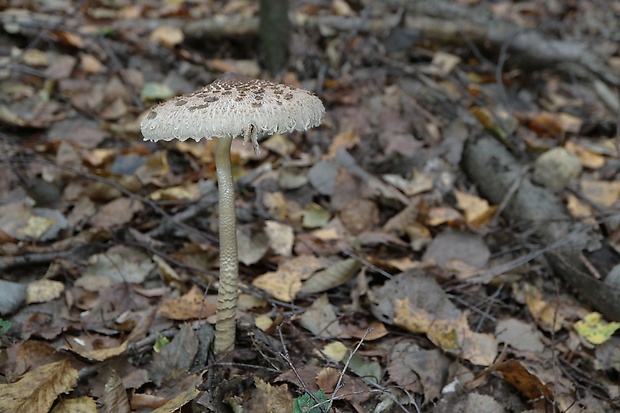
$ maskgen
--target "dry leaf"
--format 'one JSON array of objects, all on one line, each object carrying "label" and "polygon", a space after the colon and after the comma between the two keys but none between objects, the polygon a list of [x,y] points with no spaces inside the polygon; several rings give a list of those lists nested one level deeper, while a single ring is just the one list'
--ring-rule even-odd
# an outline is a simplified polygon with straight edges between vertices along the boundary
[{"label": "dry leaf", "polygon": [[90,220],[91,225],[98,228],[109,228],[127,224],[132,218],[135,212],[140,211],[143,207],[141,203],[132,199],[126,197],[122,197],[114,200],[103,206],[99,210]]},{"label": "dry leaf", "polygon": [[164,46],[168,48],[172,48],[177,45],[183,42],[184,38],[184,35],[181,29],[177,27],[166,25],[161,25],[154,30],[149,37],[150,40],[159,43]]},{"label": "dry leaf", "polygon": [[582,124],[582,120],[566,113],[561,113],[539,112],[526,118],[527,127],[536,132],[539,136],[556,138],[560,138],[564,137],[566,133],[578,133]]},{"label": "dry leaf", "polygon": [[393,321],[395,325],[402,327],[413,333],[426,333],[430,325],[434,319],[428,312],[422,309],[416,308],[415,311],[412,311],[409,298],[405,297],[404,299],[396,299],[394,309],[394,319]]},{"label": "dry leaf", "polygon": [[268,272],[257,277],[251,284],[267,292],[275,298],[287,302],[291,302],[302,287],[302,281],[306,279],[318,270],[324,268],[324,264],[319,259],[314,256],[305,255],[293,258],[281,264],[276,272]]},{"label": "dry leaf", "polygon": [[375,202],[362,199],[353,201],[346,205],[340,212],[340,220],[347,230],[354,234],[359,234],[365,231],[370,231],[374,229],[379,222],[379,210]]},{"label": "dry leaf", "polygon": [[580,185],[584,196],[594,202],[607,209],[612,208],[616,203],[620,197],[620,182],[614,181],[586,180],[582,180]]},{"label": "dry leaf", "polygon": [[289,225],[270,220],[265,222],[265,226],[264,230],[269,240],[269,245],[276,254],[284,257],[288,257],[292,255],[292,250],[295,237],[293,228]]},{"label": "dry leaf", "polygon": [[283,157],[290,156],[296,148],[295,144],[285,135],[280,134],[276,134],[267,139],[265,142],[261,143],[261,147],[269,150]]},{"label": "dry leaf", "polygon": [[48,364],[39,367],[26,373],[17,382],[6,384],[0,384],[0,411],[5,412],[25,413],[44,412],[48,412],[51,408],[53,403],[60,394],[73,390],[77,383],[78,373],[67,360]]},{"label": "dry leaf", "polygon": [[498,345],[497,340],[492,334],[486,334],[473,332],[469,327],[466,315],[462,314],[459,318],[446,320],[435,320],[431,325],[427,334],[428,338],[445,351],[453,353],[464,359],[476,365],[488,366],[492,364],[497,354],[497,349]]},{"label": "dry leaf", "polygon": [[64,290],[64,284],[60,282],[46,279],[42,279],[28,284],[26,294],[26,304],[49,302],[59,297]]},{"label": "dry leaf", "polygon": [[256,390],[252,392],[252,396],[248,403],[249,409],[249,413],[262,413],[266,412],[273,413],[290,413],[294,400],[286,384],[274,386],[257,377],[254,377],[254,381],[256,388]]},{"label": "dry leaf", "polygon": [[215,314],[217,303],[210,297],[206,297],[197,285],[193,285],[191,289],[183,296],[173,299],[165,300],[160,309],[160,314],[168,318],[175,320],[180,320],[203,319]]},{"label": "dry leaf", "polygon": [[402,339],[389,346],[389,362],[387,369],[391,379],[403,388],[415,393],[424,393],[424,404],[430,403],[439,396],[447,381],[447,372],[450,361],[441,351],[436,349],[430,350],[421,349],[413,340],[407,339]]},{"label": "dry leaf", "polygon": [[462,217],[460,213],[456,210],[452,208],[448,207],[434,207],[429,210],[426,219],[426,224],[430,226],[438,226],[444,224],[455,224],[462,221]]},{"label": "dry leaf", "polygon": [[466,222],[473,228],[480,228],[485,227],[493,216],[498,207],[490,207],[488,201],[477,196],[456,190],[454,192],[458,205],[459,209],[465,213]]},{"label": "dry leaf", "polygon": [[363,328],[359,326],[354,324],[345,324],[341,323],[341,325],[345,334],[357,339],[364,339],[364,341],[370,341],[379,339],[386,336],[389,332],[383,323],[375,320]]},{"label": "dry leaf", "polygon": [[549,302],[544,300],[543,296],[537,288],[530,284],[525,284],[524,289],[526,305],[539,326],[546,331],[552,332],[557,331],[561,328],[565,321],[562,315],[558,310],[559,303],[553,301]]},{"label": "dry leaf", "polygon": [[124,388],[121,380],[117,373],[113,369],[109,369],[109,377],[105,384],[102,396],[102,400],[107,412],[131,413],[127,393]]},{"label": "dry leaf", "polygon": [[327,338],[332,337],[338,337],[343,335],[343,330],[338,321],[338,318],[333,307],[329,302],[327,295],[323,294],[304,312],[300,319],[301,326],[312,332],[315,336]]},{"label": "dry leaf", "polygon": [[309,294],[323,292],[341,285],[345,283],[358,273],[362,265],[358,262],[360,261],[350,258],[332,265],[324,270],[317,272],[304,282],[302,287],[299,293],[304,294]]},{"label": "dry leaf", "polygon": [[84,335],[76,337],[71,337],[65,340],[70,350],[89,360],[102,361],[112,358],[124,353],[128,347],[128,341],[126,340],[120,343],[118,339],[100,335],[90,334],[92,335]]},{"label": "dry leaf", "polygon": [[338,150],[342,148],[350,149],[356,146],[360,141],[359,135],[355,129],[350,129],[340,133],[333,138],[329,147],[328,152],[326,156],[327,159],[333,159],[336,155]]},{"label": "dry leaf", "polygon": [[525,367],[515,360],[509,360],[495,367],[494,370],[502,373],[504,380],[513,386],[518,390],[529,400],[539,399],[542,395],[548,400],[552,401],[554,399],[553,392],[537,378],[538,377],[530,373]]},{"label": "dry leaf", "polygon": [[383,175],[383,180],[399,189],[408,196],[414,196],[433,189],[433,180],[430,178],[414,170],[413,179],[408,180],[399,175],[393,175],[391,174]]},{"label": "dry leaf", "polygon": [[54,408],[51,413],[97,413],[97,405],[94,399],[90,397],[84,396],[83,397],[73,398],[67,398],[63,397]]},{"label": "dry leaf", "polygon": [[150,198],[156,201],[169,200],[196,201],[201,197],[201,192],[199,186],[195,183],[191,182],[187,182],[179,186],[170,186],[156,190],[149,195]]},{"label": "dry leaf", "polygon": [[261,260],[269,249],[269,239],[266,233],[262,231],[255,231],[252,225],[237,226],[237,232],[238,258],[240,262],[247,266],[251,265]]},{"label": "dry leaf", "polygon": [[566,142],[565,146],[566,150],[578,157],[582,165],[587,168],[594,169],[599,169],[605,165],[605,157],[600,154],[595,153],[580,145],[576,143],[571,140],[571,141]]},{"label": "dry leaf", "polygon": [[368,391],[369,387],[360,378],[345,374],[340,384],[342,386],[337,389],[336,387],[340,378],[342,371],[329,367],[327,367],[318,372],[316,378],[316,383],[319,388],[326,391],[327,397],[336,397],[346,400],[352,401],[358,404],[362,403],[369,399],[373,395]]}]

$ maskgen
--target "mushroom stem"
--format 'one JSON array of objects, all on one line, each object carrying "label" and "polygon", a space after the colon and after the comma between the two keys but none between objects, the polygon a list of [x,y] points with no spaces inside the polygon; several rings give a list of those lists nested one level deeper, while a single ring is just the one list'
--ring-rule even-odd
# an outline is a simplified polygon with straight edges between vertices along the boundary
[{"label": "mushroom stem", "polygon": [[226,353],[234,349],[237,303],[239,294],[238,289],[238,264],[236,230],[236,223],[234,187],[230,155],[232,137],[218,138],[215,154],[216,169],[218,182],[219,206],[220,267],[220,271],[216,320],[216,331],[214,349],[216,354]]}]

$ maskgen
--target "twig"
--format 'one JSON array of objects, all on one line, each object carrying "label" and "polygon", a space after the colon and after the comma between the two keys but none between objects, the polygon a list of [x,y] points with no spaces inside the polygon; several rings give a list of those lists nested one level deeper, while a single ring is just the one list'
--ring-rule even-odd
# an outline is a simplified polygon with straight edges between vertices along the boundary
[{"label": "twig", "polygon": [[[467,280],[469,283],[482,282],[521,266],[542,255],[560,248],[569,244],[583,235],[584,230],[576,229],[571,232],[564,237],[545,247],[527,254],[505,263],[486,270],[482,270],[474,274]],[[464,287],[467,284],[463,284]]]},{"label": "twig", "polygon": [[353,357],[357,352],[363,343],[366,337],[372,332],[373,328],[368,328],[361,339],[359,341],[353,351],[351,351],[339,376],[338,380],[328,404],[327,410],[331,409],[334,399],[340,389],[344,387],[343,380],[345,374]]},{"label": "twig", "polygon": [[283,338],[281,325],[277,325],[277,329],[279,336],[280,341],[283,347],[283,351],[282,356],[289,366],[298,380],[305,393],[315,402],[316,406],[320,406],[321,412],[325,413],[329,410],[325,410],[322,406],[322,402],[310,391],[305,382],[300,375],[292,362],[286,345]]},{"label": "twig", "polygon": [[121,80],[126,87],[130,94],[135,107],[142,111],[144,110],[144,106],[130,81],[128,80],[122,65],[116,54],[109,44],[107,40],[101,36],[96,37],[97,42],[101,45],[110,59],[114,70],[119,76]]},{"label": "twig", "polygon": [[84,177],[110,186],[128,197],[147,205],[160,215],[174,223],[178,227],[205,240],[213,243],[217,243],[217,239],[202,231],[200,231],[195,228],[175,220],[174,217],[164,210],[154,201],[148,198],[139,195],[125,188],[116,181],[86,172],[74,167],[66,165],[60,165],[52,161],[32,156],[19,155],[11,158],[0,157],[0,162],[6,162],[10,163],[17,162],[36,162],[48,165],[67,171],[71,172]]},{"label": "twig", "polygon": [[530,169],[530,167],[526,165],[518,172],[518,177],[511,186],[506,193],[489,223],[489,227],[496,225],[497,221],[506,208],[507,207],[521,185],[526,175]]}]

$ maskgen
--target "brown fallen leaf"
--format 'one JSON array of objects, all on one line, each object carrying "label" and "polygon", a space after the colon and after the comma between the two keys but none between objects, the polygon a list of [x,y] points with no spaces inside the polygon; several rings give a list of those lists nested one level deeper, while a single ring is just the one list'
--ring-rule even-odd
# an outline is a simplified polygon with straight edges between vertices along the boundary
[{"label": "brown fallen leaf", "polygon": [[97,413],[97,405],[94,399],[90,397],[84,396],[83,397],[73,398],[61,398],[57,405],[54,408],[51,413]]},{"label": "brown fallen leaf", "polygon": [[530,284],[524,284],[525,303],[536,322],[544,331],[555,332],[562,328],[565,321],[563,316],[560,311],[558,311],[559,304],[556,300],[551,301],[547,301],[536,287]]},{"label": "brown fallen leaf", "polygon": [[277,271],[273,272],[268,272],[257,277],[251,284],[267,292],[273,297],[279,300],[290,302],[295,298],[302,286],[302,282],[318,270],[324,268],[324,264],[317,257],[309,255],[303,255],[291,259],[280,265]]},{"label": "brown fallen leaf", "polygon": [[254,381],[256,388],[252,393],[251,397],[247,404],[249,407],[248,411],[251,413],[261,413],[265,412],[276,413],[290,413],[294,400],[292,394],[288,391],[288,386],[284,384],[277,386],[272,385],[257,377],[254,377]]},{"label": "brown fallen leaf", "polygon": [[390,342],[389,351],[389,361],[387,369],[391,379],[400,386],[415,393],[424,394],[424,404],[427,404],[438,398],[448,378],[449,358],[439,350],[427,350],[420,348],[412,339],[397,339],[397,342]]},{"label": "brown fallen leaf", "polygon": [[0,384],[0,411],[5,412],[25,413],[42,412],[48,412],[51,408],[53,403],[60,394],[73,390],[77,383],[78,373],[76,369],[72,367],[69,361],[65,360],[44,365],[26,373],[17,382],[6,384]]},{"label": "brown fallen leaf", "polygon": [[115,357],[125,352],[128,347],[128,343],[126,340],[122,342],[118,339],[96,334],[91,334],[74,337],[70,337],[65,340],[70,350],[89,360],[102,361]]},{"label": "brown fallen leaf", "polygon": [[197,285],[193,285],[191,289],[187,293],[180,297],[173,299],[165,300],[160,309],[160,314],[168,318],[175,320],[181,320],[202,319],[211,316],[215,314],[217,304],[210,296],[208,300]]},{"label": "brown fallen leaf", "polygon": [[316,383],[319,388],[326,391],[326,398],[333,397],[350,401],[355,403],[360,404],[366,401],[374,394],[369,391],[369,387],[361,378],[345,374],[345,376],[341,382],[342,387],[338,388],[337,387],[342,371],[331,367],[327,367],[318,372],[316,376]]},{"label": "brown fallen leaf", "polygon": [[324,270],[317,272],[304,282],[299,292],[301,294],[309,294],[323,292],[344,284],[356,275],[362,266],[360,261],[350,258],[336,263]]},{"label": "brown fallen leaf", "polygon": [[130,413],[131,411],[127,395],[120,378],[116,372],[112,369],[108,369],[108,378],[105,384],[102,397],[106,411],[107,412]]},{"label": "brown fallen leaf", "polygon": [[48,302],[60,297],[65,287],[62,282],[46,279],[41,279],[28,284],[26,294],[26,302],[27,304]]},{"label": "brown fallen leaf", "polygon": [[338,318],[333,307],[329,302],[327,294],[323,294],[304,312],[300,319],[300,324],[305,328],[312,332],[316,337],[338,337],[343,335],[343,330],[338,321]]},{"label": "brown fallen leaf", "polygon": [[538,377],[531,373],[521,364],[515,360],[509,360],[500,364],[493,369],[501,373],[505,381],[510,384],[522,393],[529,400],[537,399],[543,396],[552,402],[553,398],[553,391],[543,384]]}]

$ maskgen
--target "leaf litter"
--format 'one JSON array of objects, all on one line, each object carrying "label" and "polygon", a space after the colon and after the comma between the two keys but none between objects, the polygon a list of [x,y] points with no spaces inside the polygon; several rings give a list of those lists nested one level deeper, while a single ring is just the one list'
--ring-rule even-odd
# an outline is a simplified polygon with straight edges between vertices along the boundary
[{"label": "leaf litter", "polygon": [[[0,59],[0,122],[0,272],[2,389],[0,411],[118,411],[232,410],[286,412],[321,401],[336,411],[469,411],[611,411],[618,408],[618,320],[580,298],[580,289],[559,280],[544,258],[554,259],[528,227],[506,215],[513,193],[494,203],[484,197],[479,184],[464,174],[460,164],[467,144],[483,134],[492,136],[520,158],[524,172],[564,202],[572,218],[587,225],[609,249],[596,256],[596,244],[579,253],[585,276],[603,284],[620,262],[617,112],[618,59],[611,48],[599,47],[589,66],[555,65],[553,54],[590,40],[607,45],[617,23],[597,5],[578,5],[579,13],[568,13],[564,5],[464,2],[442,9],[440,21],[426,6],[394,0],[370,5],[341,0],[320,4],[292,4],[294,43],[282,80],[318,92],[329,110],[323,126],[307,133],[266,137],[261,158],[240,142],[233,144],[233,165],[238,185],[238,238],[243,282],[237,351],[230,365],[208,358],[215,307],[218,261],[213,143],[143,144],[139,135],[140,116],[151,104],[203,86],[225,69],[256,76],[263,75],[248,46],[257,35],[257,7],[247,0],[185,4],[90,5],[82,9],[72,2],[32,5],[17,1],[0,10],[3,41],[12,51]],[[496,24],[555,39],[565,48],[551,48],[542,65],[533,48],[522,38],[500,44],[476,37]],[[467,48],[445,33],[454,21],[464,28],[476,26]],[[243,27],[245,40],[231,39],[223,27]],[[204,42],[203,34],[218,29],[221,42]],[[78,14],[80,19],[63,22],[56,16]],[[548,21],[561,22],[554,33],[547,33]],[[479,22],[477,15],[494,15],[494,22]],[[389,16],[401,16],[395,26]]]}]

